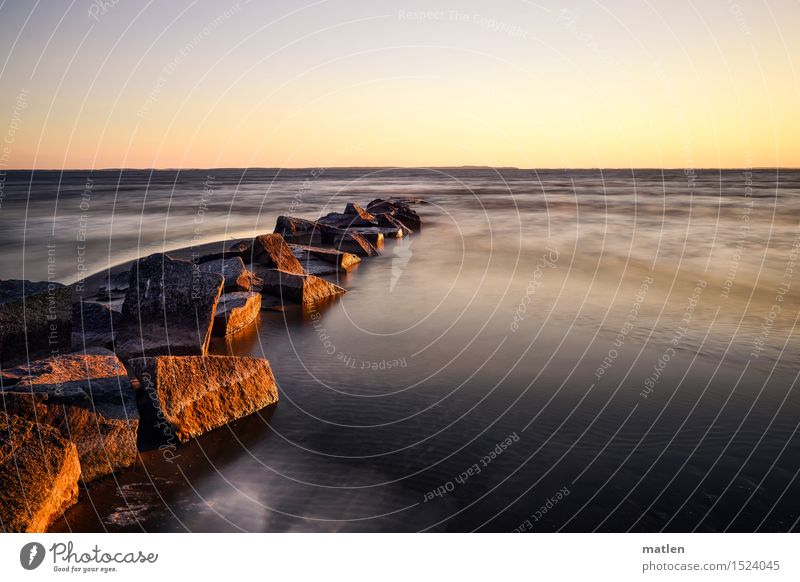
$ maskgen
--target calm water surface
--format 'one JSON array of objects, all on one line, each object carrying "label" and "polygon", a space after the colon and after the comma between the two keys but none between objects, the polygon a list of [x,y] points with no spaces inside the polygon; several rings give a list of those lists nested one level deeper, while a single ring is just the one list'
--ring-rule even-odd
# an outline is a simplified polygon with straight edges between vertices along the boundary
[{"label": "calm water surface", "polygon": [[800,456],[797,340],[800,172],[780,170],[745,172],[578,171],[353,169],[349,170],[248,170],[9,173],[4,183],[0,243],[2,277],[54,278],[68,282],[149,253],[270,232],[280,213],[312,218],[355,201],[398,195],[420,196],[428,203],[415,206],[426,224],[420,235],[386,245],[383,256],[366,261],[339,281],[349,292],[338,301],[308,310],[262,311],[259,322],[228,344],[217,342],[215,352],[262,355],[272,363],[282,396],[278,405],[206,435],[178,449],[171,463],[156,450],[145,453],[140,467],[95,484],[54,530],[207,531],[510,531],[522,525],[535,531],[785,531],[798,529]]}]

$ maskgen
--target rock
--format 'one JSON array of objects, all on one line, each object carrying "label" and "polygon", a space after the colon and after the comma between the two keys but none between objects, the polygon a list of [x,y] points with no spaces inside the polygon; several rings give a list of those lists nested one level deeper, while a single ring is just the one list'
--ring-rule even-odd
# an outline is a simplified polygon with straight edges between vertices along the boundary
[{"label": "rock", "polygon": [[[414,231],[390,214],[381,214],[377,215],[379,228],[385,229],[390,232],[384,236],[395,238],[400,238],[407,235],[413,234]],[[395,237],[390,233],[395,231]]]},{"label": "rock", "polygon": [[224,283],[222,274],[201,272],[198,267],[189,261],[177,260],[163,254],[155,254],[135,262],[131,270],[130,286],[126,294],[123,306],[123,322],[116,340],[115,350],[123,359],[166,353],[184,355],[203,355],[207,353],[216,306]]},{"label": "rock", "polygon": [[261,293],[278,297],[285,301],[296,303],[309,304],[324,299],[344,294],[346,290],[340,287],[313,275],[300,275],[277,270],[271,270],[264,273],[264,282]]},{"label": "rock", "polygon": [[92,347],[108,348],[113,344],[114,337],[120,325],[122,316],[121,312],[113,310],[105,304],[88,301],[80,301],[73,304],[72,309],[72,350],[79,350]]},{"label": "rock", "polygon": [[264,294],[262,294],[262,300],[261,309],[263,310],[284,312],[287,311],[287,306],[282,302],[280,298]]},{"label": "rock", "polygon": [[304,259],[312,257],[333,265],[341,269],[348,270],[361,261],[357,255],[332,249],[303,245],[290,245],[295,255],[301,262],[305,266]]},{"label": "rock", "polygon": [[272,234],[262,235],[255,238],[252,245],[252,261],[263,266],[282,270],[290,273],[303,274],[304,271],[301,265],[284,239],[282,235],[274,233]]},{"label": "rock", "polygon": [[[85,352],[56,356],[5,371],[2,396],[7,412],[43,424],[49,425],[60,431],[62,437],[75,443],[80,461],[81,478],[87,482],[134,464],[137,457],[136,443],[139,417],[134,394],[124,366],[111,351],[96,347]],[[17,378],[17,382],[8,387],[8,378]]]},{"label": "rock", "polygon": [[346,205],[344,213],[350,215],[352,214],[357,215],[367,220],[372,220],[375,218],[358,204],[349,201]]},{"label": "rock", "polygon": [[0,367],[4,367],[42,355],[48,355],[62,351],[68,352],[71,348],[72,288],[53,282],[34,282],[19,280],[0,281]]},{"label": "rock", "polygon": [[278,394],[272,371],[267,360],[247,357],[231,356],[205,356],[201,357],[160,356],[132,359],[128,365],[177,438],[183,442],[277,402]]},{"label": "rock", "polygon": [[249,243],[245,241],[240,241],[235,243],[229,248],[228,253],[237,255],[241,257],[248,255],[251,247]]},{"label": "rock", "polygon": [[345,229],[352,227],[363,226],[377,226],[377,219],[369,213],[362,210],[362,214],[350,214],[330,213],[316,221],[320,224],[333,226]]},{"label": "rock", "polygon": [[0,412],[0,514],[0,527],[7,532],[41,533],[70,506],[77,501],[80,470],[78,455],[75,444],[63,438],[59,431],[47,425],[35,423],[20,417]]},{"label": "rock", "polygon": [[203,255],[199,257],[193,257],[192,260],[195,264],[203,264],[215,261],[239,258],[248,258],[250,245],[243,241],[240,241],[231,246],[228,250]]},{"label": "rock", "polygon": [[102,294],[108,296],[117,293],[124,293],[128,288],[130,276],[128,270],[115,273],[109,273],[98,286],[98,294]]},{"label": "rock", "polygon": [[293,252],[300,262],[306,274],[317,275],[315,276],[328,275],[336,275],[341,269],[330,263],[326,262],[300,250],[293,249]]},{"label": "rock", "polygon": [[358,227],[347,230],[353,234],[357,234],[363,237],[378,250],[384,246],[384,229],[377,227]]},{"label": "rock", "polygon": [[392,203],[401,203],[406,205],[415,204],[430,204],[425,200],[417,197],[411,196],[399,196],[397,197],[391,197],[388,201]]},{"label": "rock", "polygon": [[255,292],[235,292],[222,295],[217,306],[212,334],[219,336],[225,336],[236,332],[253,322],[257,317],[260,311],[262,302],[260,294]]},{"label": "rock", "polygon": [[324,227],[322,234],[322,243],[331,245],[339,251],[354,254],[358,256],[377,256],[381,253],[362,236],[353,232],[347,231],[332,227]]},{"label": "rock", "polygon": [[199,268],[201,272],[216,273],[224,277],[224,291],[250,291],[254,282],[255,276],[246,268],[242,258],[238,257],[216,260],[200,264]]},{"label": "rock", "polygon": [[375,199],[367,205],[367,211],[376,216],[380,225],[380,215],[388,214],[408,228],[413,232],[421,230],[421,220],[418,214],[407,204],[398,200],[388,201],[380,199]]},{"label": "rock", "polygon": [[320,235],[319,226],[314,222],[309,220],[293,217],[279,216],[274,229],[274,233],[281,234],[286,241],[303,244],[313,244],[320,241]]}]

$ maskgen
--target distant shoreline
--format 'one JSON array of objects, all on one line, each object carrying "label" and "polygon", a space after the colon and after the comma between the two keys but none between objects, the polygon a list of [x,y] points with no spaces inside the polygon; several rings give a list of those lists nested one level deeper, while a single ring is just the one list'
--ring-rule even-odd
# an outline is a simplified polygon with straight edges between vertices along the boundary
[{"label": "distant shoreline", "polygon": [[[592,172],[645,171],[684,171],[688,169],[684,167],[615,167],[593,168],[589,167],[557,168],[550,167],[540,168],[522,168],[510,166],[477,166],[467,165],[465,166],[325,166],[325,171],[334,170],[451,170],[503,170],[545,172]],[[320,168],[312,166],[288,167],[254,167],[198,167],[176,168],[167,167],[161,168],[134,167],[116,168],[5,168],[0,171],[5,172],[116,172],[141,171],[168,171],[177,172],[200,171],[282,171],[286,170],[297,171],[314,171]],[[765,171],[800,171],[800,167],[767,167],[695,167],[690,169],[696,172]]]}]

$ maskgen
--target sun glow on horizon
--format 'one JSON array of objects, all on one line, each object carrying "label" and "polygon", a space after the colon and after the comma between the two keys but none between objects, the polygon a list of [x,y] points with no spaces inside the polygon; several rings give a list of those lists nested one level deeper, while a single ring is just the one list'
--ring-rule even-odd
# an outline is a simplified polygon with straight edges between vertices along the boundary
[{"label": "sun glow on horizon", "polygon": [[9,2],[0,12],[0,37],[10,58],[2,71],[4,138],[1,168],[438,166],[589,167],[800,167],[800,85],[791,55],[800,54],[800,40],[788,27],[800,17],[800,4],[716,6],[631,6],[619,1],[594,6],[512,2],[490,7],[478,2],[438,2],[423,9],[391,2],[362,3],[330,1],[301,8],[285,0],[262,6],[241,2],[223,8],[214,2],[183,3],[146,9],[121,3],[87,11],[89,4],[64,12],[35,10],[22,2]]}]

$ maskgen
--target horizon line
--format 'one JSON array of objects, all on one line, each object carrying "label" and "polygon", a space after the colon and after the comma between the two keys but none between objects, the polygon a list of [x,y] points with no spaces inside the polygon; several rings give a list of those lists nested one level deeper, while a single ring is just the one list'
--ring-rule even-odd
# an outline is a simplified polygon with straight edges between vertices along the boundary
[{"label": "horizon line", "polygon": [[612,166],[604,167],[588,167],[584,166],[566,167],[533,167],[474,165],[415,166],[379,165],[327,166],[240,166],[200,167],[132,167],[76,168],[0,168],[0,174],[11,171],[28,172],[42,171],[53,172],[59,171],[66,172],[86,171],[91,172],[126,171],[187,171],[210,170],[343,170],[370,169],[417,169],[421,170],[454,169],[520,170],[525,171],[626,171],[630,170],[673,171],[739,171],[788,170],[793,171],[800,170],[800,166],[759,166],[749,167],[741,166],[719,167],[668,167],[646,166],[616,167]]}]

